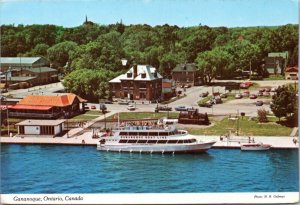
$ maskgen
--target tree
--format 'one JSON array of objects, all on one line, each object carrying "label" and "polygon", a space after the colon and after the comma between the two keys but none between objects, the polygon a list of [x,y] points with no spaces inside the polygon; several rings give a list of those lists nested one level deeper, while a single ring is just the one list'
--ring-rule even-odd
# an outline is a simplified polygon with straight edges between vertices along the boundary
[{"label": "tree", "polygon": [[69,60],[69,56],[70,56],[72,52],[74,52],[77,46],[76,42],[66,41],[65,42],[59,43],[51,47],[47,50],[48,57],[51,63],[53,63],[55,67],[62,67],[66,65],[66,64]]},{"label": "tree", "polygon": [[283,87],[279,87],[276,92],[274,96],[273,94],[272,100],[271,109],[275,116],[279,118],[279,122],[281,117],[292,117],[292,115],[296,114],[298,109],[298,99],[296,95],[297,92],[292,87],[284,86]]},{"label": "tree", "polygon": [[206,82],[211,82],[212,79],[218,75],[225,76],[226,76],[226,73],[230,73],[227,71],[231,68],[229,65],[232,60],[232,56],[223,48],[221,47],[217,47],[210,51],[206,51],[198,54],[196,61],[196,63],[200,72],[206,77]]},{"label": "tree", "polygon": [[269,121],[268,120],[267,115],[267,111],[266,110],[262,108],[263,109],[258,109],[257,112],[258,120],[260,123],[265,122]]}]

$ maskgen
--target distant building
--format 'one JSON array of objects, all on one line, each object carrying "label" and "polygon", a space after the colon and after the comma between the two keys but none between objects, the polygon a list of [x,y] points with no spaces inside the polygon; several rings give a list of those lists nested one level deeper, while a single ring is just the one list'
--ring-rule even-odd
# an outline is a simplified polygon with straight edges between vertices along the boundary
[{"label": "distant building", "polygon": [[199,124],[206,125],[210,124],[210,122],[207,113],[199,113],[199,110],[197,109],[193,109],[193,108],[186,111],[181,111],[178,118],[178,122],[184,124]]},{"label": "distant building", "polygon": [[295,67],[287,67],[285,70],[285,79],[288,80],[298,80],[298,66],[293,66]]},{"label": "distant building", "polygon": [[53,137],[62,134],[62,133],[64,129],[64,121],[66,120],[25,120],[16,124],[18,131],[18,136],[22,137],[31,136],[49,137]]},{"label": "distant building", "polygon": [[49,67],[50,65],[50,63],[46,58],[42,57],[1,57],[0,60],[0,67],[1,72],[3,72],[9,69],[16,69],[14,68],[27,69],[41,67]]},{"label": "distant building", "polygon": [[117,98],[133,100],[140,100],[155,101],[161,99],[162,87],[162,77],[157,71],[157,69],[149,65],[135,65],[126,72],[126,73],[119,76],[109,81],[110,88],[113,97]]},{"label": "distant building", "polygon": [[52,83],[58,81],[58,70],[48,67],[50,62],[46,59],[41,57],[1,57],[1,74],[0,76],[2,83],[5,83],[5,87],[13,89],[32,87],[32,86]]},{"label": "distant building", "polygon": [[270,74],[283,74],[284,70],[285,66],[286,68],[288,57],[288,53],[287,51],[285,52],[277,52],[269,53],[267,58],[266,56],[265,60],[264,58],[265,62],[265,70]]},{"label": "distant building", "polygon": [[55,96],[38,96],[40,95],[32,96],[27,96],[23,99],[19,101],[16,105],[11,106],[9,109],[9,117],[29,118],[50,119],[56,119],[60,117],[68,117],[76,115],[84,111],[84,104],[87,101],[74,94],[65,94],[67,95]]},{"label": "distant building", "polygon": [[162,99],[165,100],[166,100],[175,96],[176,96],[176,82],[174,80],[170,79],[163,79],[162,82]]},{"label": "distant building", "polygon": [[187,64],[178,64],[172,71],[172,79],[178,84],[176,85],[182,84],[197,85],[201,85],[203,82],[203,80],[200,75],[195,64],[194,63],[191,63]]}]

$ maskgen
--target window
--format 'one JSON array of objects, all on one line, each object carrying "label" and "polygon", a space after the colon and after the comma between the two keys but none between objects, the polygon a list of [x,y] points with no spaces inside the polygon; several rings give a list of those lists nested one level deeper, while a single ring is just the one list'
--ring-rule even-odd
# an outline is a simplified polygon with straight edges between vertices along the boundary
[{"label": "window", "polygon": [[177,140],[179,141],[176,143],[181,144],[183,143],[183,140]]},{"label": "window", "polygon": [[126,143],[128,141],[126,140],[120,140],[119,143]]},{"label": "window", "polygon": [[147,144],[148,143],[152,143],[155,144],[157,141],[158,140],[148,140]]},{"label": "window", "polygon": [[157,144],[163,144],[167,143],[167,140],[159,140],[158,139]]},{"label": "window", "polygon": [[138,140],[137,143],[146,143],[148,141],[146,140]]},{"label": "window", "polygon": [[170,140],[166,143],[171,144],[176,144],[177,142],[177,140]]},{"label": "window", "polygon": [[139,140],[128,140],[127,143],[135,143]]}]

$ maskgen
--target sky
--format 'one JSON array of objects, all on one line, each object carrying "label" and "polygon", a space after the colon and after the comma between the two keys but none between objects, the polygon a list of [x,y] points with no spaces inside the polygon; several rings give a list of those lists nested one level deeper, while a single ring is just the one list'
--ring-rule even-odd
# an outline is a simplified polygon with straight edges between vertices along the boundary
[{"label": "sky", "polygon": [[111,24],[122,21],[125,25],[134,24],[147,24],[153,26],[167,24],[182,27],[205,25],[212,27],[222,26],[229,27],[258,26],[272,26],[290,24],[298,24],[299,20],[298,13],[298,0],[0,0],[0,24],[16,24],[14,25],[22,24],[26,25],[39,24],[52,24],[67,27],[75,27],[80,25],[84,22],[86,14],[90,21],[95,23],[104,25]]}]

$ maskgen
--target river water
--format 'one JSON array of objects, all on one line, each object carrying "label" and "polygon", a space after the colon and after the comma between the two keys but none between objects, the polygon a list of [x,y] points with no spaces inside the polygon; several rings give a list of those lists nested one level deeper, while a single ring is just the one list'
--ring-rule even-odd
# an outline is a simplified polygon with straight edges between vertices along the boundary
[{"label": "river water", "polygon": [[156,154],[118,153],[97,151],[96,147],[90,146],[24,145],[1,145],[1,193],[122,193],[171,193],[244,192],[294,192],[299,190],[298,150],[271,150],[264,152],[243,152],[238,149],[210,149],[207,153],[201,154],[163,154]]}]

